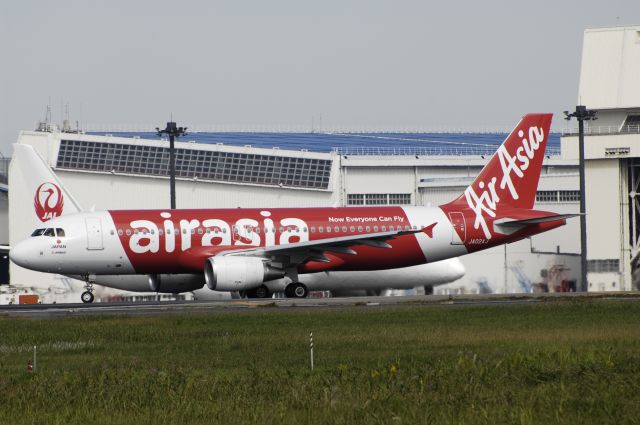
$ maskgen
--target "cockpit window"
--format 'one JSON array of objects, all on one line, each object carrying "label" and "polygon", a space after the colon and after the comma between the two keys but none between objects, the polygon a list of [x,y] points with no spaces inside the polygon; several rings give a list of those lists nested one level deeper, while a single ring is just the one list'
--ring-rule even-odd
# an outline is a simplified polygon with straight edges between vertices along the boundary
[{"label": "cockpit window", "polygon": [[55,232],[53,228],[49,228],[45,230],[43,234],[44,236],[55,237]]},{"label": "cockpit window", "polygon": [[65,237],[65,233],[64,229],[60,228],[56,228],[56,233],[58,237]]},{"label": "cockpit window", "polygon": [[45,230],[44,228],[40,228],[35,230],[34,230],[32,234],[31,233],[31,237],[41,236],[44,232]]}]

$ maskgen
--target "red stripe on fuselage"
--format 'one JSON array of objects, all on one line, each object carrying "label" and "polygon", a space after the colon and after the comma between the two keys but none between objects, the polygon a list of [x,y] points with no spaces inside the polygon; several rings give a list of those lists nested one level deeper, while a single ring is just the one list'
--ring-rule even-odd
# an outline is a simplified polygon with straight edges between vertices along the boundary
[{"label": "red stripe on fuselage", "polygon": [[[222,251],[251,248],[255,246],[278,245],[308,240],[316,240],[401,229],[411,226],[403,209],[399,207],[359,207],[353,208],[258,209],[164,210],[148,210],[110,211],[122,245],[129,260],[137,273],[181,273],[202,271],[206,259]],[[388,242],[393,248],[378,248],[362,245],[351,247],[358,255],[331,253],[336,259],[331,270],[371,270],[404,267],[424,263],[425,258],[414,235],[404,235]],[[310,262],[300,268],[300,272],[315,270],[322,266],[316,262]],[[426,225],[430,223],[414,223],[418,225]]]}]

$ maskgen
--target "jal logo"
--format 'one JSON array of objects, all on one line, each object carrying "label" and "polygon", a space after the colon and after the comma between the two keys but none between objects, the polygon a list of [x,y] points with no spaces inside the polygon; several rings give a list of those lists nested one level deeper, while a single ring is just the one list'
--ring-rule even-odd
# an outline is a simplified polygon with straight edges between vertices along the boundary
[{"label": "jal logo", "polygon": [[35,212],[40,221],[45,222],[53,218],[61,215],[63,211],[64,201],[62,191],[55,183],[45,182],[40,185],[36,190],[34,201],[34,206]]}]

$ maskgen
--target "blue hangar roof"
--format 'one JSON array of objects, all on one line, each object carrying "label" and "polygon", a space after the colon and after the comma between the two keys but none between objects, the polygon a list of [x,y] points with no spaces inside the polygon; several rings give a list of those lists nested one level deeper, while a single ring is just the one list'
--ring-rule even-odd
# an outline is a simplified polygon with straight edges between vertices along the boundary
[{"label": "blue hangar roof", "polygon": [[[181,137],[179,141],[190,141],[209,144],[222,143],[226,145],[239,146],[251,145],[252,147],[267,148],[277,147],[289,150],[305,150],[319,152],[327,152],[336,151],[342,154],[349,155],[477,155],[493,153],[506,137],[507,133],[310,133],[284,133],[232,132],[216,133],[194,132]],[[547,149],[547,155],[560,155],[560,133],[550,133]],[[108,132],[114,136],[158,140],[156,133],[142,132]],[[92,133],[91,134],[107,134],[106,132]]]}]

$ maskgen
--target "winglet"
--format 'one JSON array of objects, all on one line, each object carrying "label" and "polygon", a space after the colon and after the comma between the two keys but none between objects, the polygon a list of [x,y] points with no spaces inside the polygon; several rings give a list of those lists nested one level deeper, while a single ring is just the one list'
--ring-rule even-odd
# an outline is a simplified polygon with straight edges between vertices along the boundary
[{"label": "winglet", "polygon": [[427,226],[422,229],[422,232],[426,234],[429,238],[433,238],[433,231],[434,227],[439,223],[437,222],[435,222]]}]

